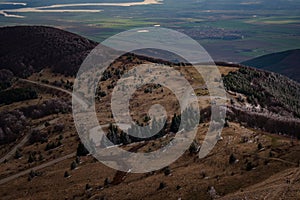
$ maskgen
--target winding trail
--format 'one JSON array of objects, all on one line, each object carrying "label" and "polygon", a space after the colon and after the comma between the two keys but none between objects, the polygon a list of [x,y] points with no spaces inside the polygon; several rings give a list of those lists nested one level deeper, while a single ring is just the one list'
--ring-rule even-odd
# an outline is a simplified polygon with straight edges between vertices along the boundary
[{"label": "winding trail", "polygon": [[48,88],[56,90],[67,94],[71,96],[72,96],[73,99],[78,102],[84,107],[87,107],[88,105],[87,103],[77,96],[73,94],[73,92],[67,90],[56,86],[51,85],[38,82],[30,80],[24,79],[19,79],[20,82],[23,82],[32,84]]},{"label": "winding trail", "polygon": [[[77,153],[73,153],[56,159],[48,162],[32,168],[23,171],[0,180],[0,184],[2,184],[12,180],[29,173],[30,171],[34,170],[38,170],[47,167],[75,156],[76,154]],[[82,101],[85,105],[85,102],[84,102],[76,96],[71,93],[70,91],[54,86],[33,81],[25,79],[19,79],[20,82],[23,82],[41,86],[60,91],[65,93],[73,97],[80,102]],[[2,163],[6,160],[10,158],[14,155],[18,148],[24,146],[29,139],[30,138],[30,134],[26,134],[23,139],[16,145],[4,156],[0,159],[0,163]],[[35,128],[35,130],[41,130],[45,128],[44,124],[41,125]],[[56,122],[60,118],[56,118],[48,122],[51,124]]]},{"label": "winding trail", "polygon": [[16,145],[5,155],[1,158],[0,159],[0,163],[2,163],[10,158],[14,155],[18,148],[20,148],[25,145],[25,143],[29,140],[30,136],[30,134],[26,134],[28,135],[24,135],[26,136]]},{"label": "winding trail", "polygon": [[[25,145],[28,141],[30,137],[30,136],[29,132],[28,134],[24,136],[24,138],[7,153],[1,158],[0,159],[0,163],[2,163],[6,160],[10,158],[14,155],[18,148],[20,148]],[[72,94],[73,93],[69,91],[55,86],[50,85],[37,82],[25,79],[19,79],[20,82],[23,82],[28,83],[45,87],[52,89],[54,89],[65,93],[72,96],[73,97],[80,102],[83,101],[80,99],[76,96]],[[41,130],[45,128],[45,125],[43,124],[33,129],[36,130]],[[56,122],[59,118],[58,118],[51,120],[49,123],[51,124]]]},{"label": "winding trail", "polygon": [[[0,163],[1,163],[10,158],[14,155],[18,148],[20,148],[25,145],[28,141],[30,137],[30,133],[26,134],[28,135],[25,135],[23,139],[9,151],[6,155],[1,158],[0,159]],[[41,130],[45,128],[45,125],[43,124],[39,126],[34,129],[35,130]],[[56,122],[59,118],[58,118],[51,120],[49,123],[51,124]]]}]

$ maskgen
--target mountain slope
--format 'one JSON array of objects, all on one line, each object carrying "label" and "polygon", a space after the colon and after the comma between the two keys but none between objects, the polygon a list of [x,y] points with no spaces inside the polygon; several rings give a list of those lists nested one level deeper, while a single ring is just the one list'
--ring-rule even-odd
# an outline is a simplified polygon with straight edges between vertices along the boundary
[{"label": "mountain slope", "polygon": [[299,82],[300,82],[300,49],[294,49],[296,50],[292,50],[281,52],[266,55],[246,61],[241,64],[243,64],[249,66],[258,68],[262,69],[279,73],[284,75]]},{"label": "mountain slope", "polygon": [[282,75],[274,73],[251,68],[245,67],[241,67],[238,71],[234,72],[230,72],[227,76],[224,77],[224,84],[227,90],[237,92],[246,96],[249,103],[253,105],[268,109],[270,111],[284,116],[295,115],[291,117],[300,117],[300,84],[294,81],[293,81]]},{"label": "mountain slope", "polygon": [[238,70],[230,73],[223,77],[224,85],[230,96],[231,102],[228,106],[228,118],[239,123],[244,124],[248,127],[257,128],[268,131],[268,132],[280,134],[281,133],[300,138],[300,135],[294,130],[299,130],[300,126],[300,119],[299,121],[300,113],[300,84],[282,75],[257,69],[246,67],[242,67]]},{"label": "mountain slope", "polygon": [[[41,64],[29,71],[24,67],[19,69],[27,73],[51,67],[52,71],[48,69],[35,73],[27,79],[17,79],[12,81],[13,75],[6,70],[0,70],[0,85],[6,93],[9,89],[34,88],[39,98],[30,99],[8,105],[0,105],[0,142],[4,141],[0,148],[0,186],[0,194],[3,199],[20,199],[27,193],[30,199],[81,199],[213,199],[218,196],[228,199],[241,199],[245,196],[250,198],[253,192],[260,197],[271,199],[284,195],[293,199],[299,198],[299,169],[293,169],[298,165],[300,158],[299,132],[300,128],[300,100],[300,84],[282,75],[232,64],[220,63],[219,69],[223,76],[229,100],[227,120],[221,136],[217,135],[219,141],[207,157],[199,160],[197,149],[202,144],[209,126],[211,102],[207,88],[201,77],[194,68],[183,63],[179,65],[161,60],[132,54],[123,55],[109,66],[100,82],[96,94],[96,109],[99,122],[106,132],[111,141],[120,145],[110,148],[122,148],[130,152],[148,153],[162,148],[168,143],[173,143],[173,135],[169,130],[182,120],[175,114],[180,106],[171,90],[151,84],[146,85],[136,90],[130,101],[129,110],[133,120],[140,124],[150,123],[148,113],[151,105],[159,104],[163,106],[170,117],[169,123],[163,128],[162,134],[157,134],[160,138],[136,143],[124,133],[112,126],[111,97],[117,83],[123,75],[142,64],[154,65],[158,63],[171,66],[186,78],[196,90],[195,92],[201,106],[201,118],[193,145],[176,161],[164,169],[143,174],[124,173],[111,169],[97,161],[91,156],[81,154],[82,146],[75,127],[71,107],[71,97],[74,77],[66,77],[52,72],[64,73],[64,70],[76,70],[78,65],[61,65],[77,58],[83,59],[86,52],[95,44],[79,36],[55,29],[43,27],[26,27],[28,41],[21,41],[17,46],[12,39],[3,42],[19,48],[15,57],[13,48],[7,52],[2,48],[0,54],[26,62],[30,58]],[[16,35],[24,31],[24,27],[7,31],[7,34]],[[40,51],[45,43],[43,38],[47,39],[48,51]],[[135,73],[129,74],[126,79],[135,81]],[[11,69],[18,73],[18,62]],[[213,84],[218,85],[220,80],[215,79]],[[173,74],[161,74],[163,78]],[[43,59],[41,52],[48,53]],[[24,48],[21,44],[32,45]],[[156,70],[151,70],[151,74],[155,75]],[[283,133],[293,137],[283,137]],[[277,135],[269,133],[282,133]],[[217,121],[211,123],[217,125]],[[290,177],[296,177],[295,181]]]},{"label": "mountain slope", "polygon": [[275,174],[266,180],[237,192],[226,196],[220,199],[224,200],[239,199],[269,199],[273,200],[278,199],[299,199],[299,195],[300,177],[300,172],[299,168],[291,168]]},{"label": "mountain slope", "polygon": [[23,77],[27,77],[33,73],[41,70],[46,67],[52,68],[53,72],[69,75],[74,75],[88,52],[95,47],[97,43],[84,38],[78,35],[54,28],[39,26],[18,26],[16,27],[6,27],[0,28],[0,69],[7,69],[13,72],[16,76]]}]

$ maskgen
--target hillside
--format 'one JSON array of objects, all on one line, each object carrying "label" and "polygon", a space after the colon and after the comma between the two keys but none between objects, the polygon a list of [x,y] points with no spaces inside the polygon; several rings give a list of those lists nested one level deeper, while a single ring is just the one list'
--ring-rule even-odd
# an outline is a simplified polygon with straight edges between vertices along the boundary
[{"label": "hillside", "polygon": [[265,55],[257,58],[255,58],[241,63],[243,64],[249,66],[258,68],[278,73],[282,74],[290,78],[299,82],[300,82],[300,49],[296,49],[294,50],[290,50],[282,52]]},{"label": "hillside", "polygon": [[260,106],[261,108],[265,108],[274,113],[277,113],[283,116],[287,116],[292,114],[292,117],[300,117],[300,84],[287,78],[287,77],[278,74],[245,67],[241,67],[238,71],[231,73],[224,77],[224,83],[227,90],[243,94],[247,96],[247,100],[251,105]]},{"label": "hillside", "polygon": [[18,26],[16,27],[0,27],[0,69],[8,69],[13,72],[16,76],[23,77],[27,77],[33,73],[41,70],[46,67],[50,67],[54,73],[60,73],[68,75],[74,75],[88,52],[98,44],[78,35],[54,28],[39,26]]},{"label": "hillside", "polygon": [[[65,70],[77,69],[78,65],[59,65],[76,55],[84,56],[95,43],[70,33],[51,28],[41,27],[26,27],[26,29],[42,31],[40,38],[59,38],[54,41],[60,47],[71,51],[67,53],[49,53],[57,58],[53,65],[47,64],[51,56],[46,56],[43,65],[37,65],[29,71],[24,67],[18,76],[30,75],[26,79],[16,78],[6,69],[0,70],[0,92],[2,98],[0,104],[0,193],[1,199],[22,199],[26,193],[26,199],[126,199],[130,200],[141,199],[237,199],[250,198],[254,191],[257,199],[277,199],[276,193],[281,196],[286,195],[292,199],[299,199],[299,168],[300,156],[299,152],[300,126],[299,111],[300,84],[282,75],[234,64],[217,63],[227,92],[227,115],[225,126],[221,133],[217,135],[218,142],[211,152],[203,159],[199,159],[198,151],[203,142],[210,124],[211,106],[214,102],[210,99],[209,92],[202,77],[195,68],[184,63],[177,64],[144,56],[125,54],[110,64],[100,81],[95,96],[95,104],[98,120],[111,142],[120,146],[112,146],[108,148],[120,148],[133,152],[148,153],[161,148],[172,141],[181,119],[179,112],[179,103],[170,89],[158,84],[146,84],[136,90],[129,101],[129,108],[132,119],[143,126],[151,123],[152,127],[157,127],[157,122],[149,117],[148,111],[152,105],[158,104],[163,106],[167,112],[167,122],[162,130],[150,138],[143,139],[131,137],[113,125],[114,121],[111,109],[111,98],[117,82],[124,77],[128,80],[141,79],[133,73],[127,73],[142,64],[152,68],[150,73],[160,78],[173,77],[172,73],[160,72],[154,68],[159,65],[171,66],[189,81],[195,92],[201,111],[201,119],[195,122],[198,129],[193,143],[178,160],[163,169],[143,174],[120,172],[106,166],[87,153],[81,142],[74,124],[71,98],[75,76],[65,76]],[[20,50],[15,53],[19,56],[34,59],[38,63],[40,53],[36,50],[43,48],[44,43],[34,43],[32,55],[24,53],[21,46],[32,42],[20,40]],[[26,38],[36,41],[35,36],[39,31],[27,32]],[[16,27],[7,32],[16,36],[19,29],[24,31],[24,27]],[[7,54],[2,47],[0,54],[13,58],[13,49]],[[71,40],[58,44],[64,37]],[[221,80],[214,79],[212,83],[218,85]],[[11,69],[17,74],[18,65]],[[134,126],[127,124],[133,130],[139,130]],[[189,115],[189,124],[193,119],[193,115]],[[57,50],[55,45],[48,44],[51,48]],[[79,48],[76,47],[76,42],[79,37]],[[179,84],[178,88],[187,89]]]}]

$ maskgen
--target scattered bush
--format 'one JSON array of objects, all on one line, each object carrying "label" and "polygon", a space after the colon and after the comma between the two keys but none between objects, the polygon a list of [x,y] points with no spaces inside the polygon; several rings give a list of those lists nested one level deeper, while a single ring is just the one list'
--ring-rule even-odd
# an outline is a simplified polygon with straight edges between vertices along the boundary
[{"label": "scattered bush", "polygon": [[171,173],[171,171],[169,167],[165,167],[163,170],[165,176],[169,176]]},{"label": "scattered bush", "polygon": [[37,130],[33,130],[30,136],[29,141],[30,144],[33,144],[37,142],[44,143],[48,141],[48,137],[47,134],[43,133],[40,132],[42,131]]},{"label": "scattered bush", "polygon": [[71,171],[72,170],[76,169],[77,165],[75,161],[74,160],[71,164],[70,169],[71,167]]},{"label": "scattered bush", "polygon": [[89,154],[89,152],[81,142],[78,144],[77,151],[76,155],[79,156],[85,156]]},{"label": "scattered bush", "polygon": [[20,159],[18,158],[22,157],[22,155],[20,149],[17,149],[14,156],[15,159]]},{"label": "scattered bush", "polygon": [[31,163],[36,161],[35,154],[36,153],[31,153],[29,154],[28,163]]},{"label": "scattered bush", "polygon": [[158,190],[161,190],[167,186],[166,183],[162,182],[159,184]]},{"label": "scattered bush", "polygon": [[263,147],[261,143],[258,143],[257,149],[260,150],[263,148]]},{"label": "scattered bush", "polygon": [[46,145],[45,150],[46,151],[56,148],[62,145],[61,141],[56,141],[58,142],[50,142]]},{"label": "scattered bush", "polygon": [[236,158],[232,153],[229,158],[229,164],[234,164],[236,162]]},{"label": "scattered bush", "polygon": [[199,148],[199,146],[198,142],[194,140],[190,146],[189,148],[189,152],[190,154],[194,154],[198,152]]},{"label": "scattered bush", "polygon": [[91,189],[91,186],[87,183],[85,187],[85,190],[87,190]]},{"label": "scattered bush", "polygon": [[111,182],[109,178],[106,178],[104,181],[104,186],[108,186]]},{"label": "scattered bush", "polygon": [[68,172],[69,171],[65,171],[64,176],[66,178],[70,176]]},{"label": "scattered bush", "polygon": [[246,166],[246,170],[249,171],[251,171],[252,170],[254,166],[253,166],[252,162],[247,162]]},{"label": "scattered bush", "polygon": [[37,172],[33,170],[32,169],[28,175],[28,181],[31,181],[34,177],[39,176],[43,175],[42,174],[41,172]]}]

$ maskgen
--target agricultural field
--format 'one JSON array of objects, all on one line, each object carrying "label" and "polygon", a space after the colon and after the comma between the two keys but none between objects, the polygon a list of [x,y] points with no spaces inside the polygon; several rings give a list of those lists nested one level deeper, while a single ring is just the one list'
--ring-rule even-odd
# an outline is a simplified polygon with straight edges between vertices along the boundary
[{"label": "agricultural field", "polygon": [[[299,5],[298,1],[289,1],[289,2],[277,0],[271,3],[264,1],[257,2],[235,1],[196,1],[188,0],[183,2],[175,0],[152,1],[146,5],[139,5],[123,6],[123,3],[133,2],[126,0],[118,1],[102,0],[103,5],[86,5],[78,6],[77,3],[87,3],[85,2],[68,0],[63,2],[69,6],[54,8],[49,6],[62,3],[57,1],[51,1],[46,4],[41,2],[25,1],[26,7],[33,8],[47,6],[39,12],[31,11],[33,12],[6,11],[12,15],[16,15],[22,17],[8,17],[0,16],[0,26],[5,26],[35,24],[48,25],[67,30],[84,36],[95,41],[100,42],[111,36],[120,32],[134,28],[158,25],[162,27],[174,29],[184,33],[196,40],[203,45],[215,60],[232,61],[238,62],[242,61],[265,54],[298,48],[300,43],[300,28],[299,24],[300,20],[298,13]],[[0,10],[21,9],[25,6],[19,5],[9,5],[0,3]],[[88,3],[99,3],[99,1],[92,1]],[[61,11],[66,9],[70,11]]]}]

